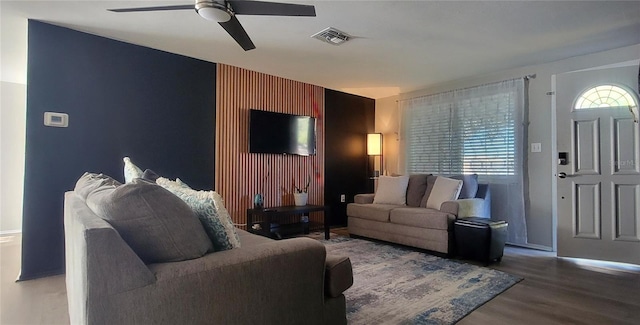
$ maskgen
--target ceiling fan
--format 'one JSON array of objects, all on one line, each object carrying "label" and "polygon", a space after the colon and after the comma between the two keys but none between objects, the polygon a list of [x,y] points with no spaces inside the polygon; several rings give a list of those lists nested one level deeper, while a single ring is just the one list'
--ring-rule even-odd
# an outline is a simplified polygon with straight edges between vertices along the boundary
[{"label": "ceiling fan", "polygon": [[245,51],[255,49],[255,46],[235,15],[261,15],[284,16],[316,16],[314,5],[309,5],[243,0],[196,0],[194,5],[178,5],[149,7],[114,9],[107,10],[120,13],[125,12],[163,11],[178,10],[195,10],[199,15],[205,19],[218,22],[234,39]]}]

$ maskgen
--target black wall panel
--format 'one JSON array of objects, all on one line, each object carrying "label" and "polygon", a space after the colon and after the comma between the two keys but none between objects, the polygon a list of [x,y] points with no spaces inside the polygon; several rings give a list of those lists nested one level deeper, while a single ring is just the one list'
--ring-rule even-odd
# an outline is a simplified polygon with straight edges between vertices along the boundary
[{"label": "black wall panel", "polygon": [[[346,209],[346,204],[353,201],[355,195],[361,193],[371,193],[373,189],[373,182],[369,179],[366,150],[366,134],[375,132],[375,100],[367,98],[327,89],[325,95],[325,204],[331,205],[331,224],[335,226],[347,224]],[[346,203],[340,203],[340,194],[346,194]]]},{"label": "black wall panel", "polygon": [[[149,168],[164,176],[172,178],[179,177],[194,188],[211,189],[214,183],[215,99],[216,65],[212,63],[125,43],[35,21],[29,21],[26,156],[21,280],[64,272],[63,196],[65,191],[73,189],[76,181],[85,171],[102,172],[123,182],[122,157],[129,156],[141,169]],[[69,113],[69,128],[44,127],[43,122],[44,111]]]}]

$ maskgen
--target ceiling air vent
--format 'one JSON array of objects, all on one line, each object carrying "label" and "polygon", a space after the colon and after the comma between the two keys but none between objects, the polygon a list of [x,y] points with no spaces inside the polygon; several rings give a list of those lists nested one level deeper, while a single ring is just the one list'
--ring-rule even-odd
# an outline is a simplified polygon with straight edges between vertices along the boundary
[{"label": "ceiling air vent", "polygon": [[349,40],[350,36],[343,32],[332,27],[329,27],[311,36],[312,37],[331,44],[334,45],[339,45]]}]

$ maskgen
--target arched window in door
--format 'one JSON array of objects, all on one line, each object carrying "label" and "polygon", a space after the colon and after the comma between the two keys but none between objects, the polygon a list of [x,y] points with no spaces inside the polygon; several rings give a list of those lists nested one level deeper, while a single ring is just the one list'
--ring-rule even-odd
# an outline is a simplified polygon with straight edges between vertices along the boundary
[{"label": "arched window in door", "polygon": [[632,94],[623,88],[618,86],[606,84],[607,85],[601,85],[588,89],[580,95],[576,101],[574,108],[577,110],[583,109],[606,108],[622,107],[627,108],[633,108],[637,107],[637,103]]}]

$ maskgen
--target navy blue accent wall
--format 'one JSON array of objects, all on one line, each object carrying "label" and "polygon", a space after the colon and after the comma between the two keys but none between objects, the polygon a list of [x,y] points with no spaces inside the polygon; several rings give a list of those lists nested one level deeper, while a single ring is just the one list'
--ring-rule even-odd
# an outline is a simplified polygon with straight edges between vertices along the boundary
[{"label": "navy blue accent wall", "polygon": [[[179,177],[194,188],[212,190],[214,182],[215,108],[216,64],[117,41],[35,21],[28,21],[28,70],[26,156],[21,280],[64,272],[63,200],[65,191],[72,190],[77,179],[86,171],[101,172],[123,181],[123,156],[129,156],[141,169],[149,168],[161,175],[172,178]],[[44,111],[69,113],[69,128],[44,127],[43,122]]]},{"label": "navy blue accent wall", "polygon": [[[367,169],[366,140],[366,134],[375,132],[375,100],[338,91],[326,89],[325,96],[325,203],[331,207],[331,226],[342,226],[347,225],[346,204],[352,202],[356,194],[373,193],[373,182],[369,178],[369,173]],[[340,202],[340,194],[346,194],[346,202]]]}]

